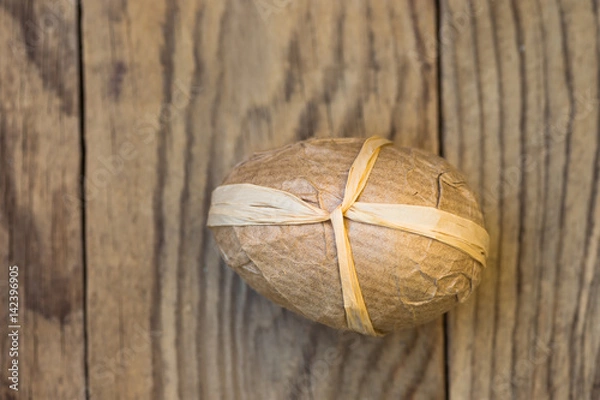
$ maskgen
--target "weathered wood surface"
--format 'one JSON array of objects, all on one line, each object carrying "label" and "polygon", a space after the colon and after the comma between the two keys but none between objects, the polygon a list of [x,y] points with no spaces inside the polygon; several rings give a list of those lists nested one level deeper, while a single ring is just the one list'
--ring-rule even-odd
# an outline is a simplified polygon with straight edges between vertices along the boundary
[{"label": "weathered wood surface", "polygon": [[[306,0],[190,1],[130,1],[0,0],[0,292],[0,320],[7,321],[6,268],[12,264],[20,265],[22,333],[20,393],[11,392],[3,373],[0,398],[97,399],[305,399],[405,399],[600,399],[600,115],[599,111],[600,23],[597,1],[559,0],[554,2],[470,0],[388,1],[323,2]],[[418,329],[377,339],[339,333],[295,316],[257,295],[226,267],[205,224],[210,192],[235,164],[252,153],[313,136],[366,136],[374,134],[393,138],[396,143],[438,151],[463,170],[481,198],[492,243],[492,255],[476,296],[443,319]],[[8,341],[1,323],[0,366],[8,369]]]},{"label": "weathered wood surface", "polygon": [[[83,398],[85,385],[84,360],[85,344],[84,340],[83,237],[80,209],[77,205],[80,187],[81,163],[79,118],[80,111],[76,6],[69,2],[43,1],[29,2],[2,0],[0,4],[0,302],[0,354],[1,376],[0,399],[52,399]],[[8,336],[8,271],[11,264],[19,267],[19,376],[19,392],[9,389],[8,375],[10,342]]]},{"label": "weathered wood surface", "polygon": [[443,148],[446,156],[463,170],[480,193],[492,242],[492,256],[477,295],[469,303],[450,314],[448,330],[449,398],[498,399],[596,399],[600,398],[600,159],[599,114],[598,110],[600,55],[598,1],[561,0],[554,2],[528,1],[442,1],[440,38]]},{"label": "weathered wood surface", "polygon": [[443,398],[445,394],[442,320],[418,329],[376,340],[343,334],[304,320],[268,302],[251,290],[221,261],[213,238],[205,226],[210,193],[232,166],[255,152],[314,136],[362,136],[377,134],[392,137],[400,144],[418,146],[437,152],[437,63],[416,59],[425,36],[435,36],[436,10],[434,3],[364,1],[332,4],[314,1],[274,2],[157,2],[150,7],[143,1],[83,3],[86,167],[89,199],[86,204],[90,394],[98,398],[214,399],[227,398],[268,399],[297,398]]}]

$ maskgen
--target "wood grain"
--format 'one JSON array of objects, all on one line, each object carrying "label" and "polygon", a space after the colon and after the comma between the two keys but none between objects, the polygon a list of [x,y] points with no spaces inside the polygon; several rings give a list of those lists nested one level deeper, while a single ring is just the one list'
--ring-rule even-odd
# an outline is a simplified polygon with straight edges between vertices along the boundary
[{"label": "wood grain", "polygon": [[[386,399],[409,398],[494,399],[600,399],[600,27],[599,2],[568,0],[543,1],[442,0],[439,10],[433,0],[326,2],[304,0],[168,1],[115,0],[75,3],[68,0],[0,1],[0,265],[20,265],[22,336],[20,394],[14,395],[3,373],[0,398],[97,399],[282,399]],[[462,170],[480,195],[492,241],[491,256],[476,297],[449,314],[445,333],[441,321],[380,339],[340,333],[297,317],[257,295],[221,261],[214,240],[205,226],[210,194],[236,163],[256,152],[314,136],[367,136],[376,134],[392,138],[398,144],[439,151]],[[0,321],[7,319],[6,275],[1,275]],[[0,340],[0,366],[8,368],[8,339]]]},{"label": "wood grain", "polygon": [[[70,2],[41,0],[34,2],[0,1],[0,258],[1,280],[0,318],[1,322],[0,363],[2,367],[0,394],[1,399],[34,398],[63,399],[84,397],[85,383],[84,367],[83,236],[79,203],[80,196],[81,152],[79,129],[80,115],[76,7]],[[7,379],[10,362],[8,332],[8,265],[17,265],[19,269],[19,383],[18,392],[11,390]]]},{"label": "wood grain", "polygon": [[551,2],[531,1],[476,1],[448,0],[442,2],[440,38],[443,136],[443,147],[446,157],[464,170],[481,195],[492,243],[492,255],[477,295],[469,303],[449,315],[449,398],[592,399],[600,397],[600,211],[600,148],[598,98],[600,60],[598,3],[568,0]]},{"label": "wood grain", "polygon": [[86,218],[90,395],[94,398],[216,399],[221,398],[275,399],[332,398],[357,399],[444,398],[445,392],[442,320],[424,327],[378,340],[343,334],[304,320],[276,306],[256,294],[222,263],[205,221],[211,191],[234,165],[254,152],[314,136],[364,136],[376,134],[394,138],[397,143],[437,151],[437,58],[425,41],[436,36],[436,11],[435,2],[400,2],[234,1],[145,2],[115,1],[83,3],[83,40],[85,72]]}]

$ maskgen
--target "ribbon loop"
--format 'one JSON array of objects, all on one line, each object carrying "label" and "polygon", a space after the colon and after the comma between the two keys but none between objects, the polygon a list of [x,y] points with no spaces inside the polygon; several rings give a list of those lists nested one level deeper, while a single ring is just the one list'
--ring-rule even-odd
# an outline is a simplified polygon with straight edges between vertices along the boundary
[{"label": "ribbon loop", "polygon": [[380,150],[382,146],[393,144],[389,140],[374,136],[365,141],[358,155],[355,159],[349,171],[344,193],[344,197],[342,203],[342,210],[345,213],[359,197],[365,187]]}]

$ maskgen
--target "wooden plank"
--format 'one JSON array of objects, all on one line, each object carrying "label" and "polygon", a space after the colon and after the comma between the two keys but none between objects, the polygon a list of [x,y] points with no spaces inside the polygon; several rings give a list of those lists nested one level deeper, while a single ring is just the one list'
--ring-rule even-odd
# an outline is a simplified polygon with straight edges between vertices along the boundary
[{"label": "wooden plank", "polygon": [[482,1],[444,0],[442,4],[440,37],[443,137],[443,150],[449,160],[459,165],[481,195],[492,244],[491,259],[475,299],[449,315],[449,394],[452,399],[476,398],[503,399],[583,399],[600,398],[600,198],[600,149],[598,99],[599,93],[599,30],[598,3],[567,0],[553,2],[525,1]]},{"label": "wooden plank", "polygon": [[[5,1],[0,2],[0,144],[0,278],[1,284],[0,314],[2,339],[0,343],[0,364],[2,368],[0,394],[1,399],[32,398],[63,399],[84,399],[85,378],[84,366],[83,253],[81,215],[79,206],[81,163],[77,23],[76,7],[72,2],[42,0],[37,2]],[[19,334],[18,354],[9,355],[9,349],[13,346],[7,334],[14,330],[8,327],[8,268],[13,265],[18,266],[19,305],[17,322]],[[18,358],[19,372],[18,392],[11,390],[7,379],[9,364]]]},{"label": "wooden plank", "polygon": [[83,29],[86,103],[87,239],[89,298],[89,355],[90,391],[93,398],[264,398],[444,398],[443,333],[441,319],[427,326],[378,340],[342,334],[302,319],[258,296],[224,265],[205,223],[210,193],[234,165],[252,153],[313,136],[363,136],[377,134],[395,138],[396,143],[437,150],[437,54],[431,46],[436,30],[436,2],[380,1],[334,2],[296,1],[154,2],[114,1],[83,3]]}]

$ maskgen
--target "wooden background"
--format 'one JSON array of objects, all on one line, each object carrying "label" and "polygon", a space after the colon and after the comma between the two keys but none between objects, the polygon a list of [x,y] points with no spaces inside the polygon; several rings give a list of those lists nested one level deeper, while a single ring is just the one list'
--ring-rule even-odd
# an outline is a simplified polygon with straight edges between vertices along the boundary
[{"label": "wooden background", "polygon": [[[600,3],[596,0],[367,0],[337,1],[279,0],[83,0],[0,0],[0,306],[0,321],[6,321],[8,265],[20,266],[21,305],[20,392],[9,390],[7,378],[9,341],[1,324],[1,399],[600,399]],[[378,339],[343,334],[304,320],[259,297],[222,263],[205,223],[210,194],[234,164],[255,152],[315,136],[369,136],[375,134],[441,154],[462,169],[480,195],[492,241],[491,257],[477,294],[446,316],[426,326]]]}]

